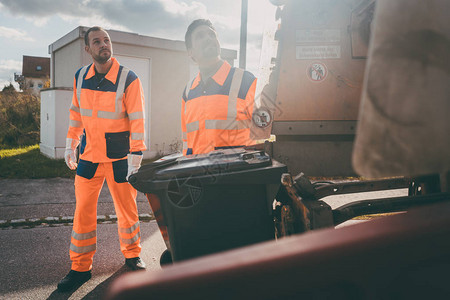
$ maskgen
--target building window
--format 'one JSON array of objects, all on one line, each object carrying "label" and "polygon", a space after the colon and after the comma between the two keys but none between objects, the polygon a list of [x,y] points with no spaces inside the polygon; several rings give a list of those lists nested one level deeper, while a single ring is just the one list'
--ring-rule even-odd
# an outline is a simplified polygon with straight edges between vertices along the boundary
[{"label": "building window", "polygon": [[34,87],[34,84],[31,82],[30,81],[29,87],[32,88]]},{"label": "building window", "polygon": [[36,65],[36,70],[39,71],[43,70],[42,69],[42,66],[38,65],[37,67]]},{"label": "building window", "polygon": [[38,88],[41,89],[42,89],[43,85],[44,84],[38,84]]}]

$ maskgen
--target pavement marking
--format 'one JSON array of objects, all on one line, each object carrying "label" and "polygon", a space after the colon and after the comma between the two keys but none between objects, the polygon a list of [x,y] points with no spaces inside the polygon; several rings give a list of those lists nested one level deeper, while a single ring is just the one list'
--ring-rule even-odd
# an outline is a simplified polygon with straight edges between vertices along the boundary
[{"label": "pavement marking", "polygon": [[[0,229],[27,228],[39,227],[43,227],[62,226],[73,225],[74,216],[61,216],[57,217],[52,217],[34,218],[6,220],[0,220]],[[117,215],[98,215],[97,218],[97,224],[108,224],[117,222]],[[139,215],[140,222],[148,222],[156,219],[154,217],[152,214],[144,213]]]}]

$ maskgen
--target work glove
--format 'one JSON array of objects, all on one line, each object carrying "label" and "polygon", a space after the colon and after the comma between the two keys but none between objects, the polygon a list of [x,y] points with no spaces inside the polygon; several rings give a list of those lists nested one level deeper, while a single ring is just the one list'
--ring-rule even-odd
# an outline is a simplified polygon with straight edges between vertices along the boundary
[{"label": "work glove", "polygon": [[66,147],[64,156],[66,164],[69,168],[69,169],[74,170],[77,168],[76,153],[77,148],[80,140],[76,140],[68,138],[66,140]]},{"label": "work glove", "polygon": [[128,154],[127,156],[128,166],[128,170],[126,178],[127,182],[128,181],[130,176],[133,174],[137,173],[141,165],[142,160],[143,156],[141,153],[141,155],[137,154]]}]

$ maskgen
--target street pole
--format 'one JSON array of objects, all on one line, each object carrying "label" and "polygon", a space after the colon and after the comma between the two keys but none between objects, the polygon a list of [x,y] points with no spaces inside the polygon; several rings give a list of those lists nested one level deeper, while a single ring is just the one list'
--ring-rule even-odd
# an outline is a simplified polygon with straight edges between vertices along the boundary
[{"label": "street pole", "polygon": [[239,67],[245,70],[246,66],[246,55],[247,33],[247,20],[248,4],[248,0],[241,0],[241,21],[240,42],[240,46]]}]

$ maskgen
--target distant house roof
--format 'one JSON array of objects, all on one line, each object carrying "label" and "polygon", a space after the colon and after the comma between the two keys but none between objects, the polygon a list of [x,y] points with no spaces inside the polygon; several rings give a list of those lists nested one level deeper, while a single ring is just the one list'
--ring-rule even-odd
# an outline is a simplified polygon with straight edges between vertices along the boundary
[{"label": "distant house roof", "polygon": [[22,75],[25,77],[43,77],[50,76],[50,58],[42,57],[27,56],[23,56]]}]

